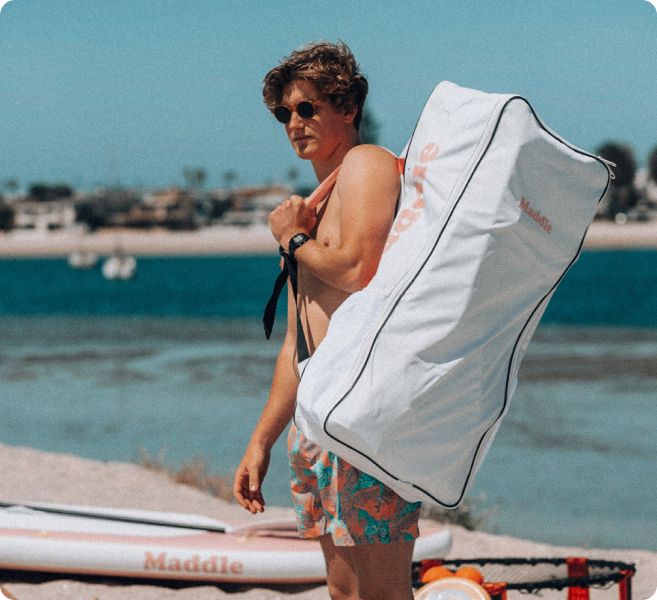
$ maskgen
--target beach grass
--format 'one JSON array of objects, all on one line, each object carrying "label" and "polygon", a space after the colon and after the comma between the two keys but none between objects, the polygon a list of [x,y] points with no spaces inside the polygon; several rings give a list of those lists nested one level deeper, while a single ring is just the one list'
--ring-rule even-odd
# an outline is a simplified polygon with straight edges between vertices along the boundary
[{"label": "beach grass", "polygon": [[[236,502],[232,493],[233,473],[220,471],[210,472],[208,465],[210,460],[202,455],[196,455],[189,461],[183,460],[178,464],[166,462],[166,448],[164,448],[153,458],[144,447],[137,447],[138,458],[134,462],[146,469],[164,474],[174,482],[199,489],[213,496],[228,502]],[[422,508],[421,517],[444,524],[452,524],[461,526],[471,531],[481,530],[494,513],[496,508],[478,512],[479,505],[485,498],[481,496],[475,498],[467,497],[454,509],[447,509],[433,505],[424,504]]]},{"label": "beach grass", "polygon": [[422,508],[421,517],[445,524],[459,525],[470,531],[481,530],[496,511],[496,507],[484,511],[478,512],[478,505],[486,499],[483,495],[475,498],[467,497],[454,509],[448,509],[433,505],[424,504]]},{"label": "beach grass", "polygon": [[219,499],[230,502],[235,502],[232,492],[233,473],[218,471],[213,472],[209,471],[209,459],[201,455],[196,455],[189,461],[183,460],[178,464],[165,462],[166,452],[166,447],[155,457],[151,457],[147,450],[141,446],[136,449],[138,458],[135,462],[142,467],[156,472],[165,473],[173,482],[197,488]]}]

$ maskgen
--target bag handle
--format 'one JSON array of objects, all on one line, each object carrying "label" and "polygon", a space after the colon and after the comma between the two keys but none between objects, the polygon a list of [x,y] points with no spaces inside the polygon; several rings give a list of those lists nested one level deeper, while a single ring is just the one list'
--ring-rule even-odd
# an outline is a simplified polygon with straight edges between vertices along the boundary
[{"label": "bag handle", "polygon": [[[283,248],[279,248],[279,252],[284,259],[285,265],[275,282],[274,289],[265,309],[263,320],[266,338],[270,337],[275,317],[277,302],[281,292],[289,276],[293,287],[294,297],[296,302],[296,261],[290,259]],[[308,208],[312,210],[325,198],[335,185],[340,169],[339,165],[314,191],[305,201]],[[302,359],[301,355],[308,358],[309,354],[299,314],[297,307],[297,347],[299,355],[299,363]],[[399,175],[403,174],[405,162],[405,158],[397,158],[397,164]]]},{"label": "bag handle", "polygon": [[[284,261],[284,267],[275,282],[274,289],[265,309],[263,320],[266,338],[269,339],[273,327],[278,299],[285,284],[289,278],[293,287],[293,295],[296,303],[297,295],[297,289],[296,285],[297,273],[296,261],[290,257],[282,247],[278,250]],[[313,210],[334,187],[340,168],[339,166],[323,181],[305,201],[309,209]],[[299,362],[310,357],[297,306],[297,349]]]},{"label": "bag handle", "polygon": [[339,173],[340,167],[338,166],[314,191],[310,196],[305,199],[305,202],[308,208],[312,210],[317,207],[317,206],[326,195],[331,191],[335,184]]}]

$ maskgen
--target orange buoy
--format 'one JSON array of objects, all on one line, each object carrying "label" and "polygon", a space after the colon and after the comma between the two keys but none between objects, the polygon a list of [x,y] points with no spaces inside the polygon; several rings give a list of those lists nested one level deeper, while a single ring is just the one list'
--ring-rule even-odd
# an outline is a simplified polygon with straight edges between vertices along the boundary
[{"label": "orange buoy", "polygon": [[454,577],[455,575],[452,571],[447,568],[443,566],[435,566],[430,568],[422,575],[421,580],[422,583],[427,583],[448,577]]},{"label": "orange buoy", "polygon": [[455,576],[473,581],[476,583],[481,585],[484,581],[482,573],[476,568],[466,566],[462,567],[456,571]]}]

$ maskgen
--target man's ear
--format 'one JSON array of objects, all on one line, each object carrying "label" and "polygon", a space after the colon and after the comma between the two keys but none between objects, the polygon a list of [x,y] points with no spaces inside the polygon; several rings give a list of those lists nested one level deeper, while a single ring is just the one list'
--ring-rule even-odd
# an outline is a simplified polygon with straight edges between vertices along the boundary
[{"label": "man's ear", "polygon": [[358,111],[357,107],[355,105],[351,105],[346,108],[344,112],[345,118],[345,122],[347,123],[351,123],[353,122]]}]

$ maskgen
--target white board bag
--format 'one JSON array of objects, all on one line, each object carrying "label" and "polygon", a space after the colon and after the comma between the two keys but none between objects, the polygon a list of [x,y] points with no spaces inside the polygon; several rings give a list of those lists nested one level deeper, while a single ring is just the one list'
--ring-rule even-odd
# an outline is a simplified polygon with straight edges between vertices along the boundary
[{"label": "white board bag", "polygon": [[586,232],[609,183],[610,172],[605,162],[567,143],[541,122],[527,101],[518,96],[482,93],[444,81],[435,88],[407,145],[399,209],[377,272],[367,288],[350,296],[333,315],[326,337],[303,367],[294,422],[307,438],[382,481],[408,501],[425,501],[453,509],[462,500],[489,447],[510,402],[522,356],[555,288],[579,255]]}]

